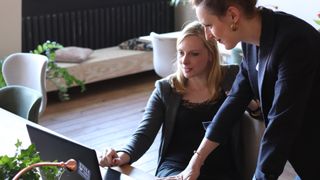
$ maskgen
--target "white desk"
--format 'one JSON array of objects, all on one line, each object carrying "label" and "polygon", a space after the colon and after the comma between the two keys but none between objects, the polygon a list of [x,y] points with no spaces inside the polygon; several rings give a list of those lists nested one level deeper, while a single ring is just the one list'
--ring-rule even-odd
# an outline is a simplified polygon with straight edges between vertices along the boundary
[{"label": "white desk", "polygon": [[29,121],[24,119],[1,108],[0,109],[0,155],[2,155],[6,154],[9,156],[13,156],[15,152],[16,149],[15,144],[18,138],[22,143],[22,148],[26,148],[31,144],[28,133],[26,127],[26,123],[31,122]]},{"label": "white desk", "polygon": [[14,155],[16,149],[15,144],[16,143],[18,139],[22,142],[22,148],[27,148],[31,143],[28,132],[26,126],[26,124],[28,124],[35,127],[51,133],[56,134],[70,141],[75,141],[55,132],[38,124],[32,122],[8,111],[0,107],[0,155],[2,155],[6,154],[10,156]]},{"label": "white desk", "polygon": [[[40,125],[34,123],[21,117],[16,115],[1,108],[0,109],[0,155],[4,155],[13,156],[16,149],[15,144],[18,138],[22,143],[22,148],[27,148],[31,143],[26,126],[27,123],[33,126],[58,135],[63,137],[71,141],[74,141],[53,131]],[[155,177],[137,168],[133,167],[129,165],[124,166],[111,168],[115,170],[108,174],[113,174],[114,179],[121,180],[146,179],[150,180],[155,179]],[[102,176],[104,177],[105,173],[108,171],[107,168],[100,168]],[[122,174],[114,174],[115,171]]]}]

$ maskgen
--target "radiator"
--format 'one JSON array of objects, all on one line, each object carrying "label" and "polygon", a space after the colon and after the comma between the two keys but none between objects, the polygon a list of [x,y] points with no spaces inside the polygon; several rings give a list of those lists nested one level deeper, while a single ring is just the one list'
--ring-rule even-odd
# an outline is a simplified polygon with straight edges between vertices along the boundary
[{"label": "radiator", "polygon": [[106,7],[88,8],[84,8],[73,10],[65,10],[62,12],[53,12],[36,15],[23,15],[22,22],[22,50],[25,52],[35,49],[36,46],[48,40],[55,41],[65,46],[71,46],[88,47],[94,49],[104,48],[117,45],[122,42],[129,39],[149,34],[152,30],[160,33],[173,31],[174,25],[173,8],[169,5],[167,0],[159,0],[155,1],[145,0],[144,2],[126,3],[110,5]]}]

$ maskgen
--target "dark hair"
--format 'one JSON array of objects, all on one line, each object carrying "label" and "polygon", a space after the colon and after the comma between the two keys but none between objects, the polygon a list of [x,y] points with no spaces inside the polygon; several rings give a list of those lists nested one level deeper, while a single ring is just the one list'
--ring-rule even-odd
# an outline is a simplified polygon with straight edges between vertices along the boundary
[{"label": "dark hair", "polygon": [[242,9],[245,14],[249,17],[253,15],[255,11],[257,0],[190,0],[193,6],[197,6],[201,5],[202,6],[212,13],[214,15],[219,16],[217,17],[225,15],[226,12],[229,6],[232,5],[236,6]]}]

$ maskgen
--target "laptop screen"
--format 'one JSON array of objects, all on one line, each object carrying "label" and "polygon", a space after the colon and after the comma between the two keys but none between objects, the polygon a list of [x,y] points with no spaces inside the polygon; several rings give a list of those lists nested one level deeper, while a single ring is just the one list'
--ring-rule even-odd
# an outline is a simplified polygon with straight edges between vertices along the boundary
[{"label": "laptop screen", "polygon": [[70,172],[66,170],[63,174],[61,178],[63,180],[77,180],[81,179],[90,180],[101,180],[102,178],[97,158],[96,151],[78,143],[74,141],[68,139],[56,133],[52,133],[29,125],[27,125],[27,128],[31,142],[36,145],[36,149],[40,154],[40,156],[43,161],[55,161],[55,160],[59,162],[63,161],[65,162],[70,159],[75,159],[77,162],[77,172]]}]

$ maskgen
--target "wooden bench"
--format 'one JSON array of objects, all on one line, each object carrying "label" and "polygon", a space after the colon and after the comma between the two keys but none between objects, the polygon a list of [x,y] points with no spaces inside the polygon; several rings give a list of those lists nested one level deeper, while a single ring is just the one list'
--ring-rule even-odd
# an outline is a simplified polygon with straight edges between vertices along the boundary
[{"label": "wooden bench", "polygon": [[[114,78],[137,73],[152,70],[153,68],[152,51],[123,50],[118,47],[108,47],[110,48],[97,49],[90,55],[89,59],[81,63],[58,63],[59,66],[68,69],[69,73],[73,75],[80,80],[84,80],[86,84],[108,79]],[[47,80],[47,92],[57,90],[57,89],[51,82]]]}]

